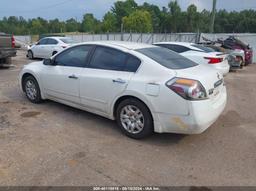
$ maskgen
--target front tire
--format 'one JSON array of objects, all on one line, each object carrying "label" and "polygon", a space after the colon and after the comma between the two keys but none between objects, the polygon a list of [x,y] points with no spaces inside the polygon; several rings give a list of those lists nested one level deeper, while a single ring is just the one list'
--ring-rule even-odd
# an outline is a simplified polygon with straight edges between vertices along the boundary
[{"label": "front tire", "polygon": [[25,78],[23,82],[23,88],[25,92],[26,96],[29,100],[30,101],[33,103],[40,103],[42,102],[41,93],[39,86],[36,80],[33,76],[29,76]]},{"label": "front tire", "polygon": [[34,59],[33,53],[30,49],[27,54],[29,59],[32,60]]},{"label": "front tire", "polygon": [[52,53],[52,57],[53,56],[59,52],[55,51]]},{"label": "front tire", "polygon": [[149,110],[145,104],[138,100],[133,98],[130,98],[123,101],[119,104],[117,108],[116,115],[117,123],[121,130],[124,134],[131,138],[138,139],[146,138],[147,137],[153,134],[153,120],[151,114]]}]

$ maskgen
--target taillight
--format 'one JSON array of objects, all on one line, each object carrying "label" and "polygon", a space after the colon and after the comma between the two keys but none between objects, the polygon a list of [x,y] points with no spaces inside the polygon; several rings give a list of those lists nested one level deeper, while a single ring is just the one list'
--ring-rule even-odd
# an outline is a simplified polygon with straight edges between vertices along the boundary
[{"label": "taillight", "polygon": [[13,34],[11,38],[12,44],[12,48],[15,48],[15,40]]},{"label": "taillight", "polygon": [[223,58],[207,57],[204,58],[210,61],[207,63],[211,64],[215,64],[219,63],[223,61]]},{"label": "taillight", "polygon": [[173,91],[185,99],[190,100],[200,100],[207,99],[207,94],[205,90],[205,89],[199,81],[190,79],[180,78],[175,78],[171,80],[169,80],[166,84],[166,86]]},{"label": "taillight", "polygon": [[242,58],[240,56],[236,56],[235,59],[236,62],[238,62],[242,61]]}]

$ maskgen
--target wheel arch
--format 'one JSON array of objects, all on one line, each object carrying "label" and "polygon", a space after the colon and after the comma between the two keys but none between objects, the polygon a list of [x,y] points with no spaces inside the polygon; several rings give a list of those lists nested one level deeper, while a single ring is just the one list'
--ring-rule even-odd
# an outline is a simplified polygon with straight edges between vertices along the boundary
[{"label": "wheel arch", "polygon": [[123,95],[117,98],[114,103],[112,107],[112,113],[111,111],[112,117],[114,120],[116,117],[116,112],[119,104],[123,101],[127,99],[128,99],[132,98],[137,100],[144,104],[146,106],[150,113],[153,120],[154,121],[153,109],[151,105],[148,101],[145,100],[147,99],[142,99],[142,97],[132,95],[126,94],[128,95]]},{"label": "wheel arch", "polygon": [[21,79],[20,83],[22,91],[25,92],[24,87],[24,80],[29,76],[31,76],[36,79],[37,82],[39,86],[41,94],[42,99],[45,99],[44,93],[42,91],[42,87],[40,81],[37,76],[37,74],[36,76],[33,72],[27,71],[25,71],[21,76],[20,80]]}]

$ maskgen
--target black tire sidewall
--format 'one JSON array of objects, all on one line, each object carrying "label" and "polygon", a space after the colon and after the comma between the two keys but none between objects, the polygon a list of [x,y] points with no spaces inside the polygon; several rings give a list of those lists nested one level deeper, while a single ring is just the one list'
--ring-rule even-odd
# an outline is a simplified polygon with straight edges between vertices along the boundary
[{"label": "black tire sidewall", "polygon": [[[28,52],[28,57],[29,59],[33,59],[34,57],[33,58],[33,53],[30,49]],[[31,54],[31,57],[29,57],[29,54]]]},{"label": "black tire sidewall", "polygon": [[59,52],[56,51],[55,50],[52,54],[53,57],[55,55]]},{"label": "black tire sidewall", "polygon": [[[118,105],[116,112],[116,120],[118,125],[123,133],[129,137],[135,139],[142,139],[147,137],[153,134],[153,129],[154,131],[153,124],[153,120],[150,112],[147,106],[142,102],[136,99],[131,98],[123,101]],[[140,109],[140,110],[143,114],[144,118],[144,127],[142,131],[140,133],[136,134],[129,133],[123,126],[120,119],[120,115],[122,108],[123,108],[128,105],[133,105]]]},{"label": "black tire sidewall", "polygon": [[[41,103],[42,101],[40,88],[36,79],[32,76],[27,76],[29,77],[26,77],[23,83],[24,93],[25,91],[26,96],[29,100],[30,101],[33,103]],[[36,99],[33,100],[28,97],[26,90],[26,84],[28,80],[29,82],[29,80],[33,81],[33,82],[35,85],[37,90],[37,94]]]}]

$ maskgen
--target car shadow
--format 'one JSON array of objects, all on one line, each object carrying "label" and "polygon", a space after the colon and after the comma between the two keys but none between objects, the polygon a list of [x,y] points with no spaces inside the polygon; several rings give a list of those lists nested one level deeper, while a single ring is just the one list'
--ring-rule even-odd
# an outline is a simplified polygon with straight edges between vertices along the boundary
[{"label": "car shadow", "polygon": [[[93,129],[96,131],[100,131],[108,134],[108,136],[114,136],[114,138],[118,138],[119,139],[125,136],[118,127],[116,123],[116,122],[92,113],[78,109],[58,103],[53,101],[47,100],[46,99],[45,103],[47,106],[56,107],[61,110],[67,112],[69,112],[71,116],[69,117],[75,117],[74,121],[75,120],[79,120],[83,119],[93,121],[98,124],[99,128]],[[141,142],[144,144],[154,145],[161,146],[169,146],[173,144],[177,144],[183,139],[188,136],[187,135],[168,133],[162,133],[164,134],[157,133],[153,133],[153,135],[149,137],[142,139],[138,140],[129,138],[127,136],[127,140],[135,141],[137,142]],[[101,130],[106,130],[109,132],[103,131]]]}]

